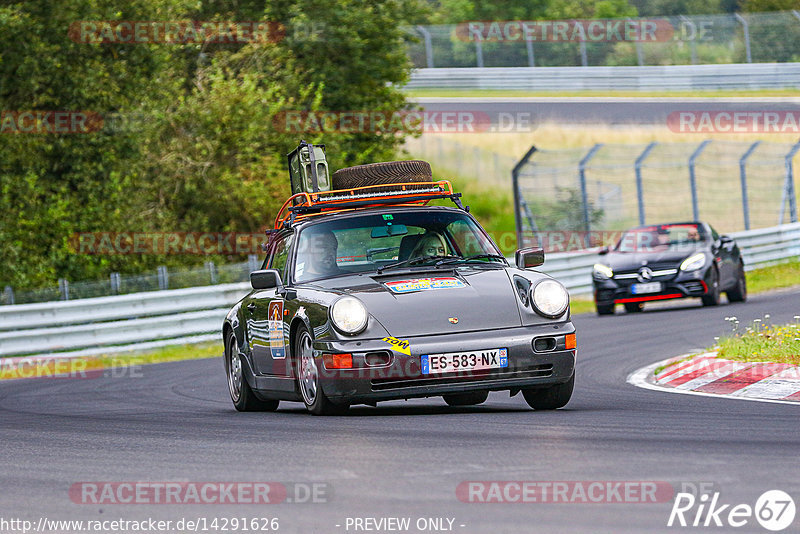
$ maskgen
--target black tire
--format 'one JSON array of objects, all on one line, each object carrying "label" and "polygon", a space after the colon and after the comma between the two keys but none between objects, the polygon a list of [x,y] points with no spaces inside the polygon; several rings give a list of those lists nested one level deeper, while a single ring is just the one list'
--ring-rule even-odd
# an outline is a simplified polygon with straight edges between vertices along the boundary
[{"label": "black tire", "polygon": [[311,337],[306,327],[301,325],[296,332],[292,349],[297,387],[303,402],[309,412],[315,415],[337,415],[346,413],[349,408],[349,404],[335,404],[328,399],[322,390],[319,380],[320,373],[312,354],[306,354],[305,360],[303,352],[311,350]]},{"label": "black tire", "polygon": [[737,277],[737,281],[734,287],[726,291],[726,295],[729,302],[745,302],[747,298],[746,278],[743,264],[740,263],[739,268],[739,272]]},{"label": "black tire", "polygon": [[571,398],[574,387],[574,382],[575,376],[573,372],[573,376],[567,382],[546,388],[532,389],[523,389],[522,392],[525,399],[529,406],[535,410],[554,410],[565,406]]},{"label": "black tire", "polygon": [[232,401],[236,409],[241,412],[264,411],[276,411],[279,405],[279,400],[262,400],[256,397],[249,385],[244,372],[244,366],[241,355],[239,353],[238,343],[233,332],[229,331],[226,341],[225,348],[225,368],[228,381],[229,391]]},{"label": "black tire", "polygon": [[416,160],[398,161],[374,163],[340,169],[332,175],[332,188],[337,189],[349,189],[374,185],[413,182],[432,182],[432,173],[430,164],[424,161]]},{"label": "black tire", "polygon": [[715,267],[713,268],[710,286],[710,292],[708,295],[701,297],[702,303],[705,306],[716,306],[720,304],[720,296],[721,294],[719,284],[719,274]]},{"label": "black tire", "polygon": [[488,397],[488,391],[478,391],[476,392],[472,392],[453,394],[443,395],[444,401],[450,406],[467,406],[480,404],[486,401]]},{"label": "black tire", "polygon": [[613,315],[615,306],[613,304],[609,305],[601,305],[596,303],[596,310],[598,315]]},{"label": "black tire", "polygon": [[636,313],[641,312],[643,308],[643,304],[639,302],[635,302],[633,303],[625,303],[624,306],[627,313]]}]

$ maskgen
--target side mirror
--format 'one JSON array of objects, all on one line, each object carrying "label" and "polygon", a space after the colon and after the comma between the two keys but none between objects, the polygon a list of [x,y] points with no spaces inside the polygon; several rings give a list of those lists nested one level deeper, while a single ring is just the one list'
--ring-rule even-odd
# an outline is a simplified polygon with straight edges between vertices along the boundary
[{"label": "side mirror", "polygon": [[515,252],[515,262],[518,268],[525,269],[542,265],[544,262],[544,252],[543,248],[537,247],[532,248],[520,249]]},{"label": "side mirror", "polygon": [[264,270],[258,270],[250,272],[250,280],[251,286],[255,289],[266,289],[277,288],[280,292],[283,287],[279,272],[274,269],[268,269]]},{"label": "side mirror", "polygon": [[598,250],[598,254],[600,255],[604,255],[608,254],[609,250],[609,247],[607,246],[603,246]]}]

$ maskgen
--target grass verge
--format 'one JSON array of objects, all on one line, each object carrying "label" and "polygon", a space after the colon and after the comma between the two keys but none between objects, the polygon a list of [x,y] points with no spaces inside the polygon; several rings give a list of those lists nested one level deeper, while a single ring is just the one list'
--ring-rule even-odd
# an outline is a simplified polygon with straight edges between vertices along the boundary
[{"label": "grass verge", "polygon": [[717,350],[717,358],[747,362],[767,362],[800,365],[800,316],[795,316],[795,323],[786,325],[763,325],[759,322],[754,324],[741,333],[736,332],[719,340],[718,346],[711,350]]}]

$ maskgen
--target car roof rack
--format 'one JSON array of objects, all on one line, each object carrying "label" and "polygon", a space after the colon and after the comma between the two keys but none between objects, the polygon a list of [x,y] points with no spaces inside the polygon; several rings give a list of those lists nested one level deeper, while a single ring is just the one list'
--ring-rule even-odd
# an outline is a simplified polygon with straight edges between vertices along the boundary
[{"label": "car roof rack", "polygon": [[419,182],[380,184],[356,188],[311,193],[303,192],[293,195],[283,204],[275,219],[274,230],[291,227],[296,221],[317,215],[394,205],[426,205],[429,201],[437,199],[450,199],[461,209],[468,211],[462,204],[460,200],[461,193],[455,193],[450,182],[446,180],[432,182]]}]

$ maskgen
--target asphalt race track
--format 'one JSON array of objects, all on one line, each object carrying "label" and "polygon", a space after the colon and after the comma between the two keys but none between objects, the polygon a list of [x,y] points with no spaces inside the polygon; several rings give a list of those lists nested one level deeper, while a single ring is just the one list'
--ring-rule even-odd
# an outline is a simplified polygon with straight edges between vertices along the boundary
[{"label": "asphalt race track", "polygon": [[[749,303],[702,309],[694,300],[666,305],[637,314],[611,317],[577,316],[579,350],[576,392],[570,405],[556,412],[531,412],[522,398],[494,393],[486,404],[475,408],[449,408],[438,398],[354,408],[349,416],[324,418],[307,415],[299,404],[285,402],[277,413],[235,413],[228,396],[221,358],[146,366],[139,375],[93,379],[43,379],[0,383],[0,444],[3,460],[0,500],[0,516],[33,519],[179,519],[183,517],[279,517],[280,532],[351,533],[345,527],[347,517],[411,517],[454,517],[453,531],[465,533],[727,531],[731,528],[666,528],[672,501],[650,504],[484,504],[460,502],[455,491],[461,481],[665,481],[673,485],[711,483],[724,503],[752,505],[765,490],[778,489],[800,498],[800,406],[679,395],[639,389],[624,382],[628,374],[643,365],[709,345],[729,327],[723,318],[735,314],[743,325],[768,313],[774,323],[790,322],[800,311],[800,292],[796,290],[751,297]],[[329,484],[328,503],[263,505],[110,505],[76,504],[69,499],[68,488],[81,481],[248,481],[319,482]],[[738,532],[766,532],[753,520]],[[786,532],[798,532],[798,518]]]}]

